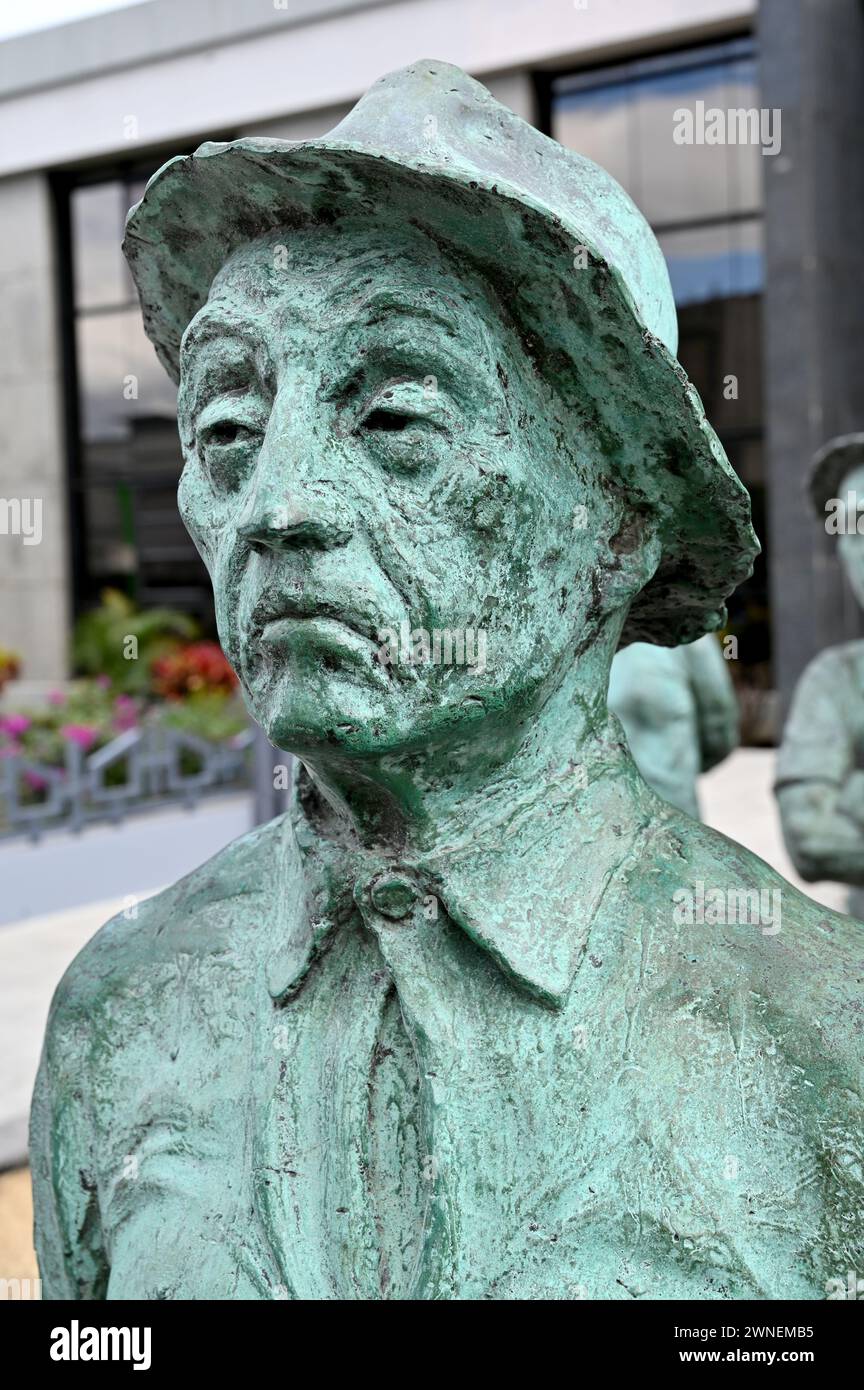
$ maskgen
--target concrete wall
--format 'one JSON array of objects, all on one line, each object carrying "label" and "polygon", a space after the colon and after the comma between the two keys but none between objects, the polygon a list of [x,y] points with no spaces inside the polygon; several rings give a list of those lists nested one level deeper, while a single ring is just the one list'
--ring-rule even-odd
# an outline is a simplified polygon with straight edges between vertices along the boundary
[{"label": "concrete wall", "polygon": [[215,131],[234,130],[353,101],[381,74],[422,57],[453,62],[478,75],[596,60],[741,29],[752,17],[756,0],[586,0],[584,7],[573,0],[323,0],[290,0],[278,10],[270,0],[153,0],[146,4],[0,45],[0,173],[135,152],[135,148],[185,143]]},{"label": "concrete wall", "polygon": [[0,43],[0,497],[41,497],[44,535],[39,546],[24,546],[20,536],[0,536],[0,643],[22,652],[26,680],[52,680],[65,675],[70,591],[56,274],[46,170],[91,161],[143,156],[147,149],[173,150],[222,131],[265,132],[301,139],[329,130],[366,87],[384,72],[424,55],[456,62],[484,79],[498,98],[530,120],[534,118],[531,68],[592,60],[736,30],[752,15],[757,0],[589,0],[584,6],[571,0],[285,0],[152,0],[132,7]]},{"label": "concrete wall", "polygon": [[[333,129],[349,112],[353,103],[348,102],[339,105],[325,107],[272,121],[254,122],[244,127],[244,134],[289,140],[304,140],[318,138]],[[534,83],[530,72],[525,70],[484,75],[484,83],[495,98],[529,122],[537,121]]]},{"label": "concrete wall", "polygon": [[803,668],[822,648],[862,635],[861,613],[841,573],[836,537],[828,537],[810,507],[804,488],[813,453],[834,435],[864,429],[864,359],[862,251],[864,245],[864,12],[859,0],[762,0],[760,15],[762,104],[782,109],[782,153],[766,161],[766,285],[763,307],[765,346],[765,406],[775,682],[786,707]]},{"label": "concrete wall", "polygon": [[56,306],[57,283],[49,192],[44,175],[32,174],[0,181],[0,499],[42,499],[42,538],[39,544],[25,545],[22,535],[0,534],[0,645],[13,648],[24,658],[22,676],[34,680],[63,678],[67,669],[68,593],[66,490],[62,427],[61,375]]}]

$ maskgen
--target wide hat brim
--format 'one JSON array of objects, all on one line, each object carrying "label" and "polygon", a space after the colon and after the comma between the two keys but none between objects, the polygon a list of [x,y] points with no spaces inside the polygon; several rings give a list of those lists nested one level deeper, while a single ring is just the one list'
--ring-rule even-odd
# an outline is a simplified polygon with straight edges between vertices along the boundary
[{"label": "wide hat brim", "polygon": [[750,573],[760,547],[751,526],[749,498],[706,419],[698,395],[674,357],[676,326],[668,278],[655,238],[631,202],[605,171],[538,134],[457,68],[431,61],[381,79],[330,136],[304,143],[255,138],[202,146],[194,155],[174,159],[157,171],[128,217],[124,248],[140,297],[145,329],[171,378],[178,381],[181,340],[188,324],[206,301],[214,277],[238,246],[277,230],[288,243],[292,229],[363,217],[365,225],[411,222],[493,286],[519,329],[526,348],[555,386],[569,394],[598,444],[604,481],[635,510],[658,516],[664,553],[658,571],[632,605],[624,638],[676,646],[723,624],[726,598]]},{"label": "wide hat brim", "polygon": [[826,504],[838,498],[845,478],[854,470],[864,465],[864,432],[858,432],[834,437],[813,455],[808,480],[808,490],[813,507],[820,520],[825,521]]}]

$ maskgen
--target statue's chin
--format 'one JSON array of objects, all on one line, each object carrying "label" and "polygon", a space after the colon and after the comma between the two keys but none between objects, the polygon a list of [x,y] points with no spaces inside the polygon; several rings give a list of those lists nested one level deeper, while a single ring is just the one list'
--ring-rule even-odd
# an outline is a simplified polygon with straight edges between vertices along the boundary
[{"label": "statue's chin", "polygon": [[381,735],[393,724],[393,713],[382,700],[370,700],[368,691],[337,689],[345,683],[332,681],[329,686],[317,680],[313,685],[289,685],[280,689],[272,687],[245,698],[250,712],[276,747],[298,753],[341,747],[358,752],[369,751],[374,747],[386,747],[388,740]]},{"label": "statue's chin", "polygon": [[470,734],[469,725],[475,725],[485,716],[484,701],[473,696],[462,701],[442,700],[438,690],[414,687],[410,692],[397,684],[383,691],[371,688],[356,675],[318,671],[313,679],[297,680],[288,672],[244,691],[248,709],[275,747],[300,755],[343,754],[348,757],[397,755],[436,743],[450,743]]},{"label": "statue's chin", "polygon": [[245,651],[241,679],[248,708],[274,744],[289,751],[337,744],[363,730],[393,721],[392,705],[401,697],[389,674],[376,660],[372,644],[331,624],[285,622],[271,625],[255,645]]}]

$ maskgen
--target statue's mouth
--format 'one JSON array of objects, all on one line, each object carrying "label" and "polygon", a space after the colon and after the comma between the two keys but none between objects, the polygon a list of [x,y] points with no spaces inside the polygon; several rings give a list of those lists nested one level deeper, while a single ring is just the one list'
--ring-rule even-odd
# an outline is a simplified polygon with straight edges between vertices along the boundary
[{"label": "statue's mouth", "polygon": [[278,635],[280,631],[296,630],[301,624],[339,626],[372,643],[376,643],[379,625],[368,621],[363,615],[344,605],[316,597],[308,600],[298,596],[280,595],[277,600],[260,606],[254,611],[251,624],[251,634],[254,638],[266,640]]},{"label": "statue's mouth", "polygon": [[244,645],[253,665],[261,661],[269,665],[281,655],[299,659],[320,669],[335,671],[352,669],[362,672],[383,689],[390,684],[388,674],[378,660],[378,624],[349,606],[317,598],[283,595],[255,606]]}]

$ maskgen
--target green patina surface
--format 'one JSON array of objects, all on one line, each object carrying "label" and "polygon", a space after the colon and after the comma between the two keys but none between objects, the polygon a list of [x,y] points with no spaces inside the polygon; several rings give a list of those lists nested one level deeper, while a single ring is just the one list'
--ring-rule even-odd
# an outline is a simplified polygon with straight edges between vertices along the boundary
[{"label": "green patina surface", "polygon": [[806,900],[753,856],[665,804],[642,782],[605,700],[610,664],[622,635],[676,644],[712,629],[756,552],[746,498],[678,365],[669,279],[650,229],[608,175],[532,131],[456,68],[428,61],[382,80],[327,139],[294,146],[258,140],[213,147],[164,167],[130,217],[126,241],[151,338],[180,386],[181,510],[212,575],[221,638],[259,723],[299,758],[293,809],[97,935],[68,971],[54,1001],[34,1103],[32,1141],[40,1260],[46,1297],[401,1299],[819,1297],[862,1262],[861,929]]},{"label": "green patina surface", "polygon": [[[808,881],[833,880],[850,884],[849,910],[859,919],[864,912],[864,641],[854,640],[823,651],[807,667],[795,692],[778,760],[776,791],[786,845],[799,873]],[[864,528],[859,518],[864,507],[864,433],[832,439],[814,458],[809,489],[816,514],[835,544],[850,587],[859,604],[864,604]]]},{"label": "green patina surface", "polygon": [[622,722],[632,755],[645,781],[665,800],[699,819],[697,778],[727,757],[739,743],[739,709],[732,681],[718,641],[710,633],[692,644],[671,648],[645,643],[629,643],[616,654],[611,667],[607,706]]}]

